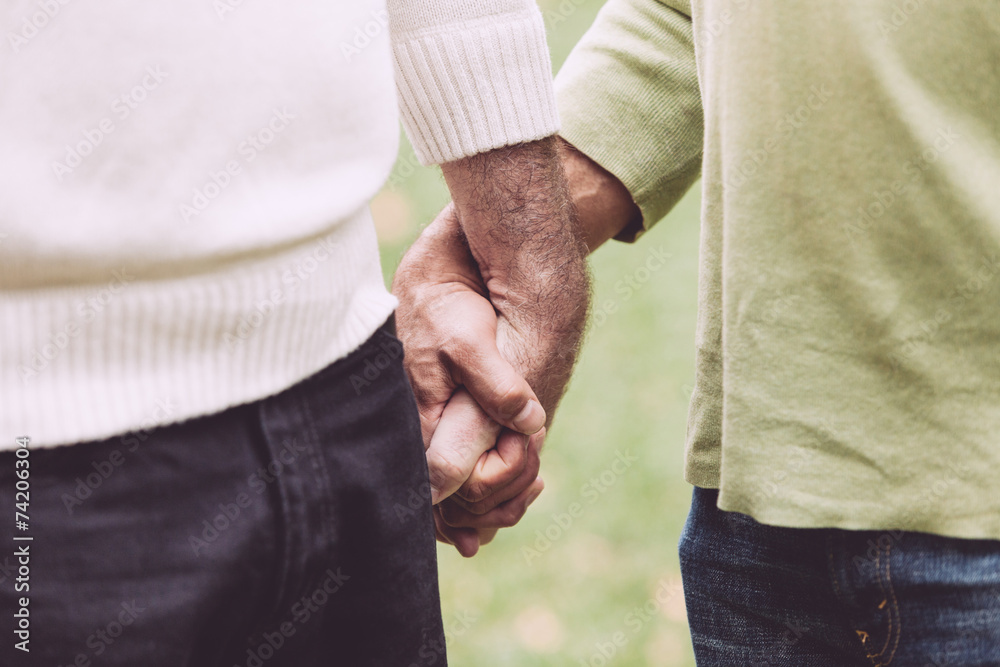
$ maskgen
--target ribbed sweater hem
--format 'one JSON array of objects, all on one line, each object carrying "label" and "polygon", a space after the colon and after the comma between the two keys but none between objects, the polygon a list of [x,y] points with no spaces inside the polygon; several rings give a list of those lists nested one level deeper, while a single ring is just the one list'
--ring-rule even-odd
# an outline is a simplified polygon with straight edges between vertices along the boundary
[{"label": "ribbed sweater hem", "polygon": [[367,208],[326,234],[270,257],[243,262],[210,272],[164,280],[147,280],[131,276],[128,269],[116,270],[108,285],[8,291],[0,297],[0,335],[0,450],[15,448],[15,437],[30,436],[32,446],[52,446],[103,439],[213,413],[279,393],[356,349],[389,317],[397,303],[384,286],[374,228]]}]

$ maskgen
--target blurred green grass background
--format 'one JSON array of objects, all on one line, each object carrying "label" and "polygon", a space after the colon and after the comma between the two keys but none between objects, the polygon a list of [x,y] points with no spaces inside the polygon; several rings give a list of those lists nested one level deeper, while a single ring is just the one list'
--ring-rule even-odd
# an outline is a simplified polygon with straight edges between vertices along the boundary
[{"label": "blurred green grass background", "polygon": [[[688,399],[693,385],[699,197],[697,185],[672,213],[632,246],[610,241],[590,258],[595,284],[594,314],[581,359],[546,443],[541,465],[547,488],[517,527],[504,530],[472,560],[462,559],[452,547],[439,545],[442,600],[450,663],[455,666],[694,666],[686,623],[676,547],[690,501],[690,488],[682,479],[682,460]],[[387,283],[406,248],[449,199],[438,169],[420,168],[405,138],[390,182],[373,203]],[[603,0],[540,0],[556,70],[603,5]],[[659,270],[649,272],[644,266],[653,251],[669,257]]]}]

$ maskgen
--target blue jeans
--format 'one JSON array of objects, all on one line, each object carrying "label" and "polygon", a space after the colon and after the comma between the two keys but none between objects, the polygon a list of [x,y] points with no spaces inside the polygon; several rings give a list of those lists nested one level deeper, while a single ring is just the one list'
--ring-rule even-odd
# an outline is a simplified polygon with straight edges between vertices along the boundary
[{"label": "blue jeans", "polygon": [[914,532],[783,528],[760,524],[746,515],[717,509],[717,491],[695,488],[689,516],[680,541],[680,559],[690,628],[698,666],[725,666],[865,667],[894,665],[899,667],[1000,666],[1000,542],[989,540],[962,540]]},{"label": "blue jeans", "polygon": [[[402,347],[387,325],[351,354],[280,394],[203,418],[101,441],[29,451],[31,542],[14,542],[15,452],[0,452],[0,613],[0,666],[185,667],[403,667],[446,664],[428,476],[417,408],[402,366]],[[21,596],[30,595],[30,654],[15,649],[15,611]],[[12,554],[18,545],[28,545],[29,593],[14,591],[19,566]]]}]

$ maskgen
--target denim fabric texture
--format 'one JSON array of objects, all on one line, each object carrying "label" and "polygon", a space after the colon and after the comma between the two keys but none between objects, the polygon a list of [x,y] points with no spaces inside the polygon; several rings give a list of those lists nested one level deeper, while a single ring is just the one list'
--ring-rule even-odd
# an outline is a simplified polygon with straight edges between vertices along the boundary
[{"label": "denim fabric texture", "polygon": [[[180,667],[442,666],[446,664],[428,479],[417,409],[402,364],[402,348],[388,323],[353,353],[278,395],[211,416],[103,441],[30,451],[30,592],[14,592],[17,564],[11,559],[14,527],[15,452],[0,453],[0,505],[3,509],[0,599],[2,635],[0,665]],[[30,595],[30,654],[15,649],[13,609],[19,596]]]},{"label": "denim fabric texture", "polygon": [[1000,542],[989,540],[963,540],[913,532],[786,528],[764,525],[742,514],[717,509],[717,490],[695,488],[691,510],[680,540],[680,558],[690,627],[698,666],[901,667],[983,667],[1000,665]]}]

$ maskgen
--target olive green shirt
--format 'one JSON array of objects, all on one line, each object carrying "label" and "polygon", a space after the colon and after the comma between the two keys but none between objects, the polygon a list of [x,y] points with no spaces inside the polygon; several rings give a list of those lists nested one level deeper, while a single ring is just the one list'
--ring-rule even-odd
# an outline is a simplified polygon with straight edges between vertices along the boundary
[{"label": "olive green shirt", "polygon": [[564,137],[621,179],[637,201],[647,226],[662,218],[701,175],[702,196],[696,386],[690,405],[685,476],[693,485],[720,489],[719,506],[778,526],[914,530],[958,537],[1000,539],[1000,71],[1000,10],[995,2],[956,0],[673,0],[610,0],[557,76]]}]

